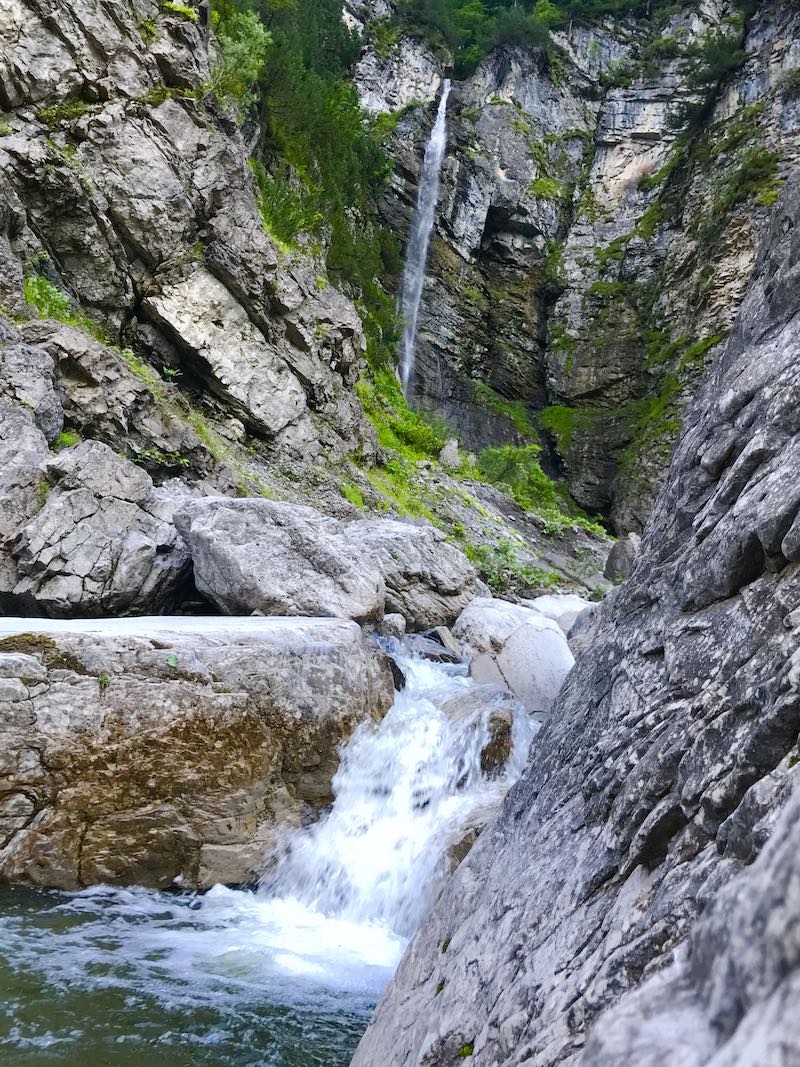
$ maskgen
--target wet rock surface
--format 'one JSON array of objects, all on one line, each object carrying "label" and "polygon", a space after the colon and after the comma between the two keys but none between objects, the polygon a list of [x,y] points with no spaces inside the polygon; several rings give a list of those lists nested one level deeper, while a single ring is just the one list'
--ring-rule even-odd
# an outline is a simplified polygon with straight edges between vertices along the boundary
[{"label": "wet rock surface", "polygon": [[0,880],[71,889],[95,883],[208,886],[217,882],[239,883],[256,875],[280,825],[298,825],[308,812],[329,804],[340,745],[360,722],[384,715],[394,698],[389,660],[351,623],[339,620],[159,618],[91,623],[39,623],[30,619],[0,619]]},{"label": "wet rock surface", "polygon": [[664,1063],[740,1067],[793,1062],[798,1048],[793,1010],[800,967],[796,938],[787,935],[798,909],[797,745],[800,722],[797,515],[796,413],[798,322],[794,295],[800,262],[797,226],[800,190],[793,180],[777,206],[736,328],[690,408],[668,478],[646,532],[636,569],[598,613],[600,630],[577,663],[534,747],[524,777],[510,793],[496,822],[482,834],[415,937],[354,1059],[354,1065],[451,1065],[468,1048],[475,1065]]}]

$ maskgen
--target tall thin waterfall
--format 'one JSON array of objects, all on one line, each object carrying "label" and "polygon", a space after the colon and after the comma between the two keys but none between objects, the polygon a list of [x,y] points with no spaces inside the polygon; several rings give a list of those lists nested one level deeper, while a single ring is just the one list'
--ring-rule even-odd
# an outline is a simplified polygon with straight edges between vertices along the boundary
[{"label": "tall thin waterfall", "polygon": [[414,220],[407,247],[403,279],[401,304],[404,326],[400,347],[400,377],[404,393],[408,396],[414,373],[416,329],[428,251],[439,193],[439,181],[442,162],[446,145],[446,110],[450,87],[450,80],[445,78],[434,124],[425,151]]}]

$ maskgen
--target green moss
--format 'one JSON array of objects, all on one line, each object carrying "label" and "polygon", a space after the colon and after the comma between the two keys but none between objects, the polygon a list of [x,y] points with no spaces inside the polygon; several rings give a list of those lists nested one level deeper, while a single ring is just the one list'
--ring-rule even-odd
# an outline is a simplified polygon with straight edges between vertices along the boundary
[{"label": "green moss", "polygon": [[367,471],[367,476],[377,492],[385,501],[387,510],[392,508],[401,514],[414,518],[426,518],[430,521],[436,523],[435,517],[412,483],[412,472],[406,464],[397,460],[390,460],[379,468],[373,468]]},{"label": "green moss", "polygon": [[472,1041],[461,1046],[456,1055],[463,1060],[472,1056],[474,1051],[474,1044]]},{"label": "green moss", "polygon": [[601,412],[590,408],[575,408],[563,405],[554,405],[543,409],[539,414],[540,423],[555,439],[559,451],[563,456],[567,453],[571,445],[573,436],[576,432],[587,429]]},{"label": "green moss", "polygon": [[158,31],[155,22],[152,18],[144,21],[140,24],[139,28],[143,43],[148,47],[158,38]]},{"label": "green moss", "polygon": [[341,492],[343,497],[360,510],[364,509],[365,504],[363,496],[359,488],[355,484],[344,482],[341,486]]},{"label": "green moss", "polygon": [[186,468],[190,466],[190,461],[176,451],[165,452],[156,448],[145,448],[132,457],[135,463],[148,469],[159,468],[171,469],[178,468]]},{"label": "green moss", "polygon": [[540,199],[559,200],[564,196],[564,191],[562,186],[556,179],[546,176],[540,176],[529,185],[529,194]]},{"label": "green moss", "polygon": [[54,447],[58,450],[68,447],[74,446],[80,443],[82,439],[79,433],[73,430],[63,430],[58,436],[55,442]]},{"label": "green moss", "polygon": [[760,206],[769,206],[777,200],[782,182],[778,174],[778,167],[781,157],[780,153],[760,146],[756,146],[746,150],[740,157],[738,169],[722,180],[715,189],[715,198],[710,212],[696,227],[696,235],[702,244],[714,244],[723,233],[725,220],[734,208],[749,200]]},{"label": "green moss", "polygon": [[86,314],[68,294],[58,288],[41,275],[31,274],[24,278],[23,286],[26,302],[34,309],[40,318],[51,318],[63,323],[84,329],[97,339],[104,340],[105,336],[101,327]]},{"label": "green moss", "polygon": [[196,24],[199,20],[199,12],[181,0],[161,0],[161,7],[173,14],[180,16],[189,21]]},{"label": "green moss", "polygon": [[473,385],[473,400],[494,413],[504,416],[510,421],[521,436],[529,440],[537,437],[528,409],[523,401],[512,401],[503,397],[484,383],[475,381]]},{"label": "green moss", "polygon": [[84,101],[76,100],[36,110],[36,116],[40,121],[49,126],[57,125],[62,122],[77,120],[86,113],[88,106]]},{"label": "green moss", "polygon": [[396,376],[391,371],[378,369],[372,372],[371,380],[361,379],[356,385],[356,391],[365,413],[375,427],[379,442],[383,447],[396,453],[405,460],[414,462],[421,459],[437,457],[452,432],[443,420],[408,407]]}]

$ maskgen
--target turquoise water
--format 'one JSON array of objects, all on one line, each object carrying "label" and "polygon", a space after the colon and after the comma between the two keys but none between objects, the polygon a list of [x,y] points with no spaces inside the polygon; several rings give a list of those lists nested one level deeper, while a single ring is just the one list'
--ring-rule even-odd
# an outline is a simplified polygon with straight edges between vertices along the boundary
[{"label": "turquoise water", "polygon": [[91,1067],[112,1064],[128,1067],[218,1065],[289,1067],[346,1067],[366,1024],[372,1008],[393,969],[403,945],[377,927],[372,941],[360,926],[357,949],[347,945],[351,930],[334,920],[321,929],[317,917],[305,914],[300,904],[263,900],[254,894],[219,888],[204,896],[164,894],[150,891],[97,889],[79,894],[0,889],[0,1062],[6,1067],[65,1064]]}]

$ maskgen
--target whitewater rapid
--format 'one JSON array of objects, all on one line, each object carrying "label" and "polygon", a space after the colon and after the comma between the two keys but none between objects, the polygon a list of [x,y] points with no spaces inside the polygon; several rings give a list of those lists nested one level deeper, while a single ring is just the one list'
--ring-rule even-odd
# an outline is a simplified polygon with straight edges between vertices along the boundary
[{"label": "whitewater rapid", "polygon": [[[536,726],[518,704],[512,726],[513,752],[500,772],[490,778],[481,771],[481,751],[488,741],[489,697],[465,716],[444,707],[475,688],[464,666],[436,664],[402,652],[397,659],[408,681],[382,722],[361,724],[344,748],[331,809],[317,824],[286,835],[257,889],[214,888],[204,894],[158,892],[137,888],[96,887],[76,894],[7,891],[0,910],[0,1054],[11,1052],[20,1063],[40,1063],[39,1052],[59,1050],[65,1062],[103,1063],[109,1045],[128,1049],[136,1066],[159,1062],[151,1045],[171,1063],[274,1064],[283,1067],[345,1064],[410,938],[452,868],[449,852],[472,826],[485,821],[523,769]],[[25,1026],[24,1011],[36,1003],[41,1007]],[[38,1050],[28,1062],[21,1050]]]}]

